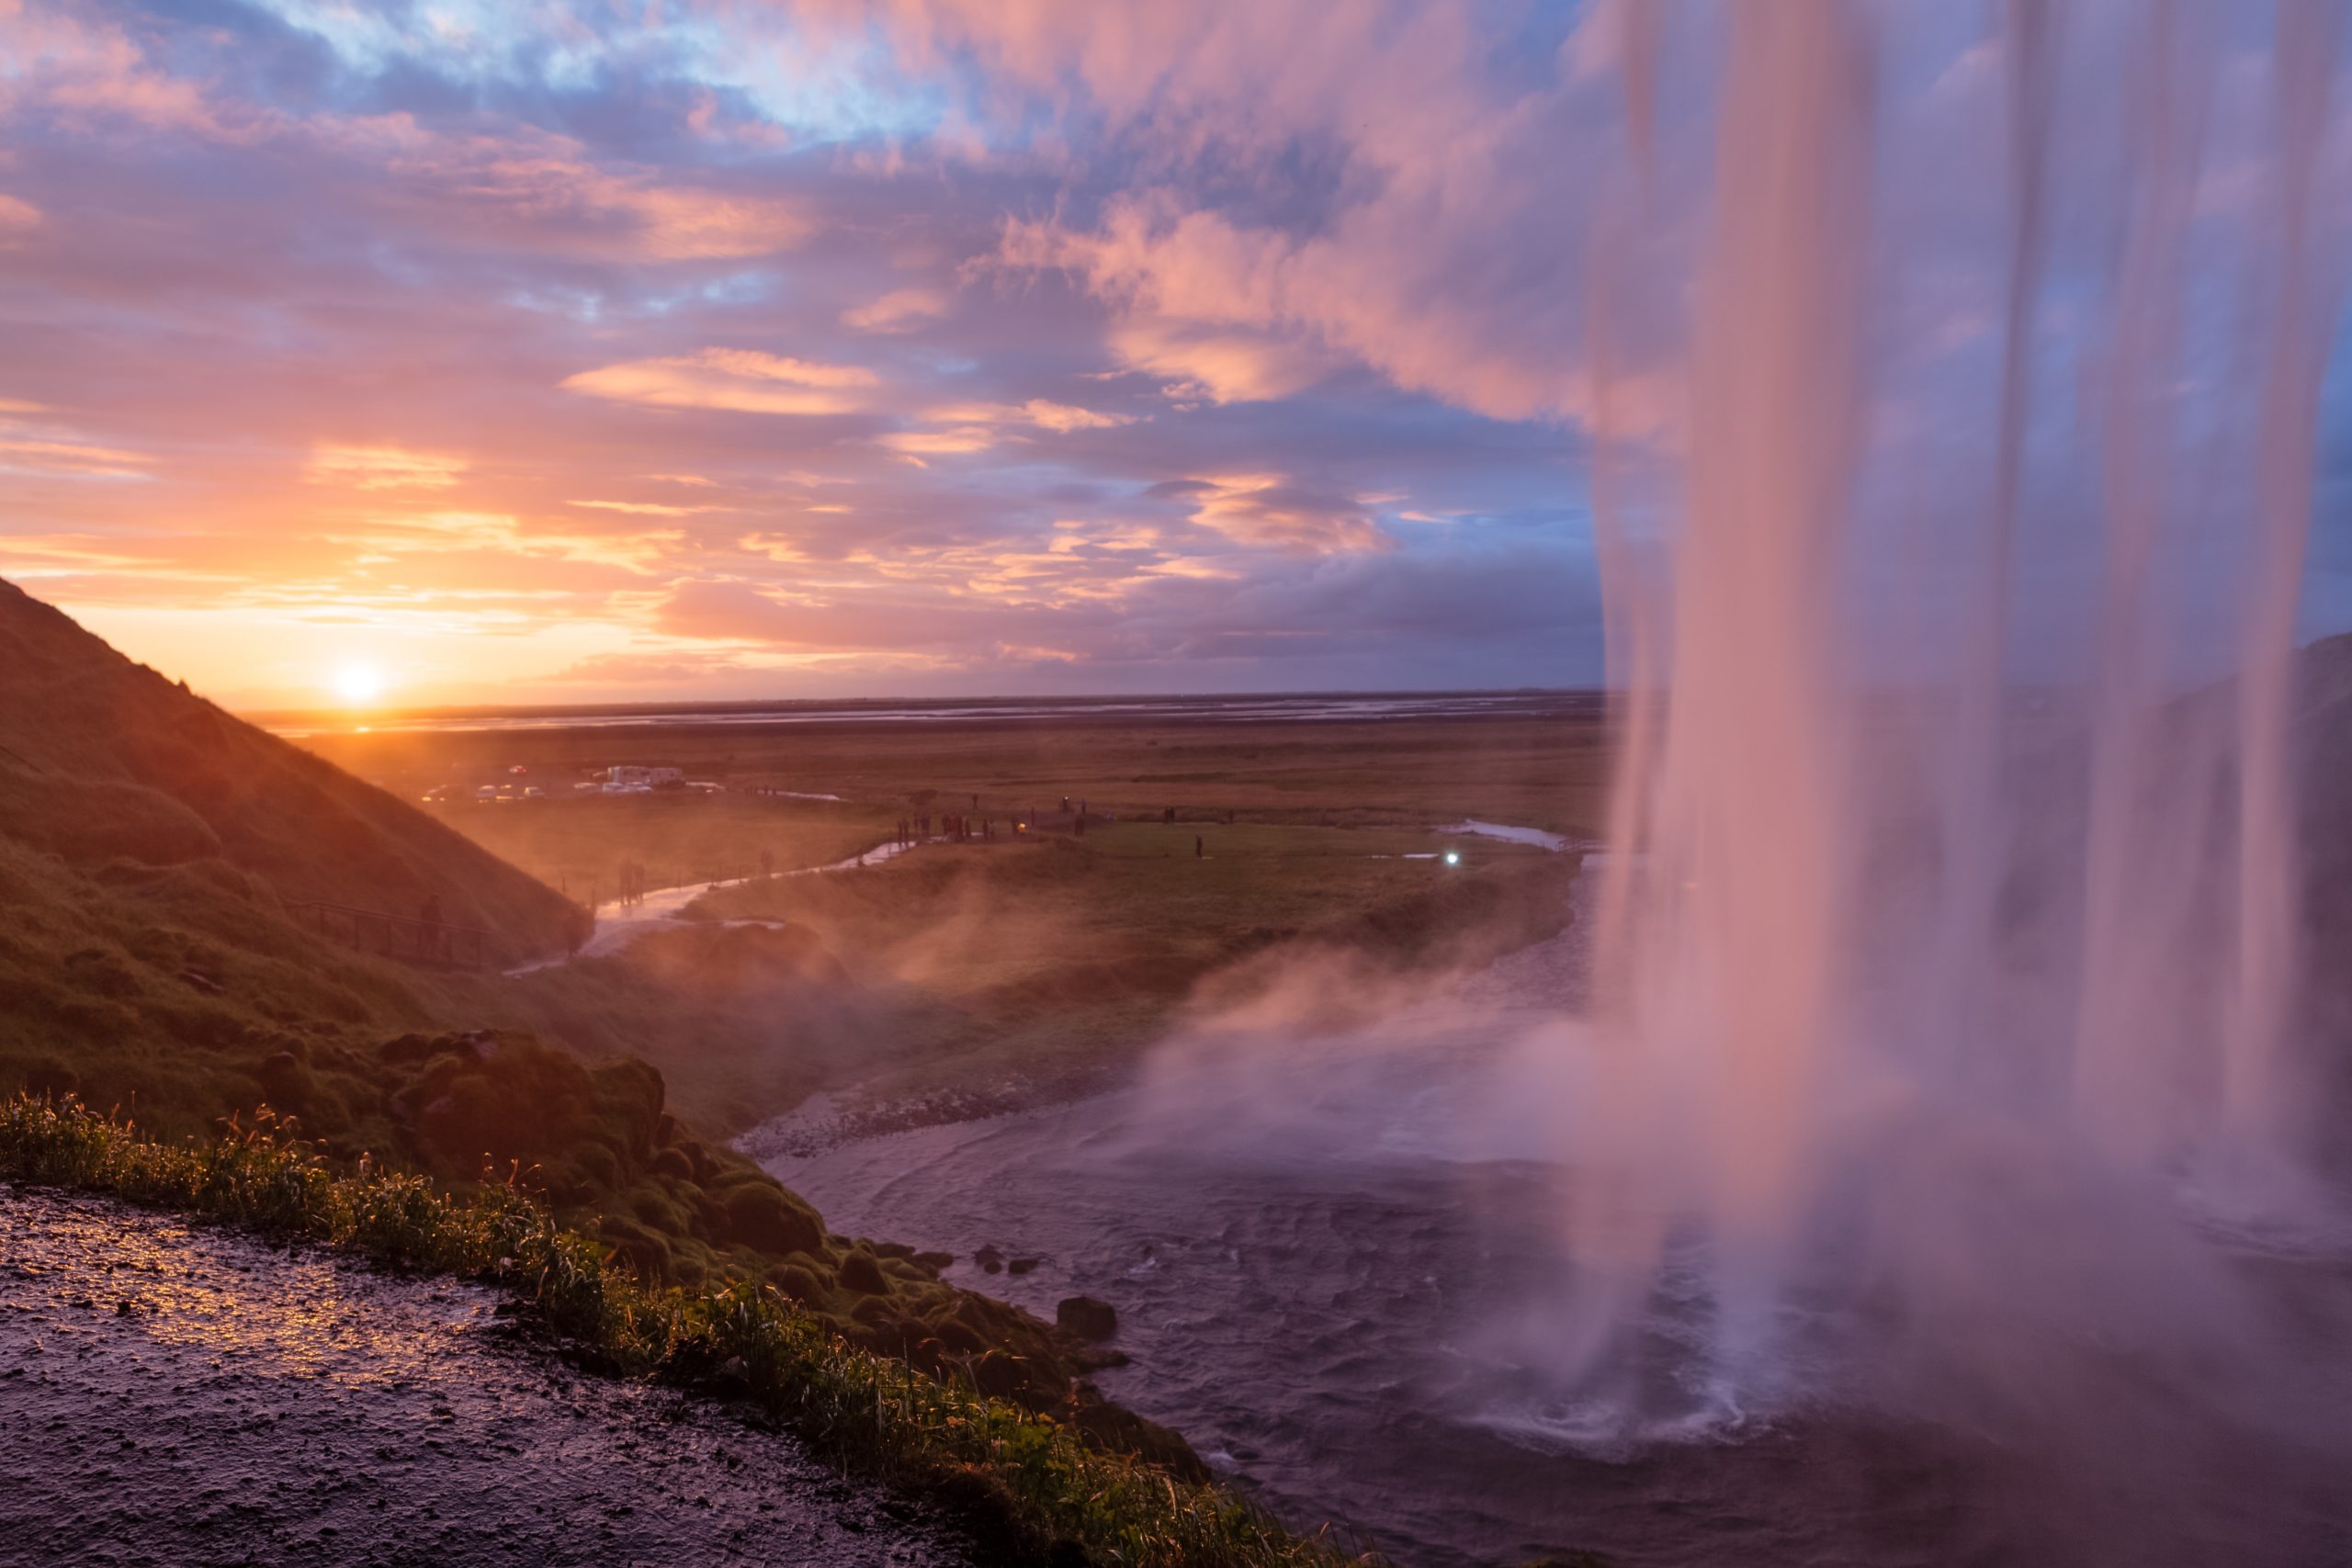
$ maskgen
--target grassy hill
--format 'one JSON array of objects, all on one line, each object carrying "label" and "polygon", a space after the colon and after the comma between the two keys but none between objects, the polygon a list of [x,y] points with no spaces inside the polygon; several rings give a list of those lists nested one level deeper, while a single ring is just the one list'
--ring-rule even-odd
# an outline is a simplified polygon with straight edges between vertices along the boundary
[{"label": "grassy hill", "polygon": [[10,840],[91,875],[195,867],[284,902],[329,901],[408,917],[434,898],[447,921],[486,931],[493,961],[559,951],[581,915],[566,899],[422,813],[309,753],[246,724],[148,668],[131,662],[54,609],[0,581],[0,820]]}]

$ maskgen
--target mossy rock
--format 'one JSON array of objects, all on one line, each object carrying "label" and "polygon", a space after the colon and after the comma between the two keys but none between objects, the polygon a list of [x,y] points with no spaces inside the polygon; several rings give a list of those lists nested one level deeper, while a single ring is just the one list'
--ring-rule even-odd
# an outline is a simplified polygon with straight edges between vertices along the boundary
[{"label": "mossy rock", "polygon": [[644,1183],[632,1188],[628,1194],[628,1205],[632,1217],[650,1229],[671,1235],[681,1235],[688,1230],[685,1215],[662,1187],[651,1183]]},{"label": "mossy rock", "polygon": [[738,1241],[773,1254],[818,1252],[823,1243],[823,1230],[816,1213],[773,1183],[738,1186],[726,1194],[724,1204],[730,1235]]},{"label": "mossy rock", "polygon": [[1023,1402],[1031,1394],[1033,1381],[1027,1367],[1021,1359],[1002,1350],[989,1349],[970,1362],[969,1371],[974,1385],[982,1394]]},{"label": "mossy rock", "polygon": [[601,1226],[603,1238],[642,1280],[652,1280],[671,1279],[673,1274],[673,1258],[666,1239],[626,1220],[607,1218]]},{"label": "mossy rock", "polygon": [[827,1292],[827,1286],[812,1269],[797,1263],[786,1263],[769,1271],[768,1280],[781,1294],[803,1304],[821,1302]]},{"label": "mossy rock", "polygon": [[1091,1384],[1080,1383],[1066,1418],[1105,1449],[1139,1455],[1192,1482],[1204,1482],[1211,1477],[1206,1466],[1182,1436],[1104,1399]]},{"label": "mossy rock", "polygon": [[594,1194],[610,1191],[620,1183],[621,1168],[616,1155],[601,1145],[590,1144],[577,1148],[557,1168],[553,1182],[559,1201],[576,1203],[586,1201]]},{"label": "mossy rock", "polygon": [[854,1304],[849,1311],[853,1320],[881,1331],[892,1337],[897,1337],[899,1326],[899,1315],[885,1297],[868,1296]]},{"label": "mossy rock", "polygon": [[1116,1333],[1117,1324],[1115,1310],[1108,1303],[1089,1296],[1073,1296],[1057,1303],[1056,1316],[1057,1326],[1083,1339],[1102,1340],[1112,1338]]},{"label": "mossy rock", "polygon": [[882,1269],[880,1261],[870,1251],[854,1249],[843,1258],[837,1274],[843,1287],[868,1295],[879,1295],[888,1292],[889,1282]]},{"label": "mossy rock", "polygon": [[987,1342],[982,1337],[960,1320],[952,1316],[944,1316],[933,1322],[933,1335],[949,1349],[960,1354],[970,1355],[979,1354],[987,1349]]}]

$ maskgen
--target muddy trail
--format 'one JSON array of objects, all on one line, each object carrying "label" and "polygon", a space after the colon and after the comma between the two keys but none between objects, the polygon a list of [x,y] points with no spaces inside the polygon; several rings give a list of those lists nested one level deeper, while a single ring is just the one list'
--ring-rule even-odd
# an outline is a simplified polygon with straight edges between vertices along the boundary
[{"label": "muddy trail", "polygon": [[0,1563],[485,1565],[756,1562],[845,1567],[968,1563],[975,1551],[950,1522],[921,1504],[870,1483],[842,1479],[790,1436],[755,1428],[727,1409],[666,1389],[582,1374],[497,1316],[498,1294],[456,1281],[390,1277],[306,1246],[292,1251],[104,1200],[0,1187]]}]

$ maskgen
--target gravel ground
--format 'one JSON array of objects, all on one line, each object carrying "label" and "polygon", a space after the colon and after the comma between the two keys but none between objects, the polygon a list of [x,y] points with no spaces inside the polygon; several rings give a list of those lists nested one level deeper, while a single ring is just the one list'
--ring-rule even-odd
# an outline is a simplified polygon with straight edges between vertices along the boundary
[{"label": "gravel ground", "polygon": [[792,1438],[751,1427],[725,1408],[654,1387],[581,1374],[496,1319],[494,1292],[447,1280],[392,1278],[307,1247],[292,1251],[96,1199],[0,1186],[0,1563],[486,1565],[770,1563],[852,1568],[969,1562],[973,1551],[950,1524],[917,1502],[831,1472]]}]

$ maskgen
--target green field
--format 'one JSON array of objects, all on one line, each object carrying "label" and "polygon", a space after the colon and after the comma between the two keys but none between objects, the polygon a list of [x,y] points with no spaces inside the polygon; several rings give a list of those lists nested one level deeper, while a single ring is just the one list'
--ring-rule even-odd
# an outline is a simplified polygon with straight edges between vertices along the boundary
[{"label": "green field", "polygon": [[[351,772],[413,799],[435,788],[506,782],[519,765],[553,797],[537,807],[449,808],[446,818],[463,828],[472,813],[569,807],[571,785],[617,762],[671,765],[736,793],[764,787],[842,795],[841,813],[888,821],[906,812],[970,812],[1000,818],[1057,810],[1063,797],[1086,800],[1094,815],[1155,818],[1171,806],[1188,821],[1221,820],[1228,811],[1246,820],[1315,825],[1425,826],[1473,817],[1596,837],[1603,823],[1607,760],[1605,727],[1595,720],[1466,717],[1388,720],[990,724],[944,720],[855,725],[725,725],[433,731],[321,729],[302,735],[300,744]],[[824,802],[775,802],[780,812],[805,807],[809,820],[822,820]]]},{"label": "green field", "polygon": [[[714,1130],[738,1132],[820,1090],[845,1091],[868,1109],[916,1103],[945,1115],[1078,1091],[1117,1073],[1204,996],[1222,996],[1298,944],[1350,942],[1395,964],[1436,967],[1479,960],[1558,928],[1574,858],[1437,829],[1469,817],[1592,837],[1603,817],[1604,738],[1600,724],[1521,717],[1280,723],[971,721],[313,733],[302,744],[413,799],[445,788],[459,797],[425,809],[477,843],[577,897],[608,897],[628,862],[645,867],[649,887],[706,884],[836,863],[895,836],[899,822],[958,814],[994,824],[992,840],[938,844],[855,873],[769,878],[707,894],[696,915],[791,921],[839,964],[840,983],[815,987],[795,971],[768,987],[701,984],[675,943],[531,977],[481,1001],[500,1021],[655,1062],[684,1107]],[[616,762],[672,766],[706,787],[612,796],[574,789]],[[534,779],[548,798],[492,806],[464,799],[479,783]],[[840,795],[836,802],[783,797],[772,790]]]}]

